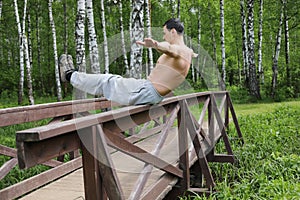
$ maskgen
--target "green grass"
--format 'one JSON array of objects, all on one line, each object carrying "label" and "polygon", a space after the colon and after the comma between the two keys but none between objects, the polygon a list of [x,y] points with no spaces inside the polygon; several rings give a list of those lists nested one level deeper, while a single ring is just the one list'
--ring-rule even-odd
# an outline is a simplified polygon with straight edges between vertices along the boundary
[{"label": "green grass", "polygon": [[[300,137],[299,133],[300,111],[300,101],[290,101],[292,102],[274,103],[244,104],[238,104],[234,106],[237,114],[239,123],[245,142],[244,146],[239,145],[234,141],[230,141],[235,155],[238,159],[239,163],[234,165],[228,164],[209,163],[217,184],[216,188],[217,192],[209,197],[204,197],[197,195],[182,197],[183,200],[189,199],[196,200],[204,199],[215,200],[226,199],[239,200],[258,199],[262,200],[279,199],[293,200],[300,199]],[[233,125],[231,125],[229,136],[236,134]],[[217,149],[222,145],[218,144]]]}]

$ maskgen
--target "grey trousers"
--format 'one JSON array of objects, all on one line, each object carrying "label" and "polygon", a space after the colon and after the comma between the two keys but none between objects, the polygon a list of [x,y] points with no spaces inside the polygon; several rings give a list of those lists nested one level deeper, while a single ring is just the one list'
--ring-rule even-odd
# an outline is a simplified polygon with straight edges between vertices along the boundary
[{"label": "grey trousers", "polygon": [[157,104],[163,100],[163,96],[160,95],[149,80],[144,79],[124,78],[118,75],[108,74],[89,74],[78,72],[74,72],[71,77],[70,82],[73,86],[78,89],[93,95],[103,95],[107,99],[118,103],[122,105],[130,105],[153,104]]}]

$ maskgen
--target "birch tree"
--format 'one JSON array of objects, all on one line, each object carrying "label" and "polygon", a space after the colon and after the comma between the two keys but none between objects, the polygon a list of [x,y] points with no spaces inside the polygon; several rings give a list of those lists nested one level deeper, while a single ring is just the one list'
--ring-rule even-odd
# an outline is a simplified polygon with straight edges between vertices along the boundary
[{"label": "birch tree", "polygon": [[[76,45],[76,64],[78,71],[82,72],[86,72],[86,67],[85,48],[85,4],[85,0],[78,0],[77,2],[77,6],[76,25],[75,35]],[[83,92],[79,90],[75,89],[75,98],[78,99],[82,99],[86,98],[86,94]]]},{"label": "birch tree", "polygon": [[97,41],[97,37],[95,29],[94,21],[93,4],[92,0],[86,0],[88,26],[89,40],[89,51],[91,68],[91,72],[95,74],[99,74],[100,73],[99,56],[98,46]]},{"label": "birch tree", "polygon": [[[198,24],[197,22],[198,26],[198,35],[197,40],[198,38],[198,43],[197,50],[198,48],[198,53],[200,53],[201,45],[201,13],[202,15],[201,11],[201,7],[199,1],[198,2],[198,19],[197,17]],[[200,56],[197,57],[196,73],[196,81],[198,81],[200,76]]]},{"label": "birch tree", "polygon": [[220,27],[221,44],[222,62],[222,75],[223,83],[221,85],[223,90],[225,90],[226,86],[225,84],[226,82],[226,65],[225,48],[225,39],[224,22],[224,0],[220,0],[220,21],[221,29]]},{"label": "birch tree", "polygon": [[129,76],[129,68],[126,48],[125,41],[124,31],[123,18],[123,9],[122,0],[120,0],[119,3],[120,22],[120,26],[121,42],[121,46],[123,54],[123,55],[124,62],[125,68],[126,73],[125,71],[126,76]]},{"label": "birch tree", "polygon": [[259,85],[257,79],[256,73],[255,56],[255,46],[254,27],[254,0],[248,0],[248,5],[247,3],[248,9],[248,47],[249,75],[249,79],[248,83],[250,92],[251,95],[258,99],[261,99],[259,88]]},{"label": "birch tree", "polygon": [[217,67],[217,55],[216,48],[217,50],[216,44],[215,31],[214,22],[211,12],[212,14],[211,8],[211,4],[210,0],[209,0],[208,5],[208,10],[210,22],[210,24],[211,38],[213,49],[213,59],[215,62]]},{"label": "birch tree", "polygon": [[246,13],[246,11],[244,3],[244,0],[240,0],[240,11],[241,19],[242,37],[242,46],[243,64],[243,69],[246,81],[248,81],[249,77],[248,56],[248,50],[247,33],[247,23],[245,11]]},{"label": "birch tree", "polygon": [[180,19],[181,18],[180,9],[180,0],[178,0],[177,3],[177,18]]},{"label": "birch tree", "polygon": [[259,78],[261,83],[264,83],[264,78],[262,62],[262,49],[263,29],[263,0],[260,0],[259,3],[260,4],[259,9],[259,22],[258,39],[258,68]]},{"label": "birch tree", "polygon": [[57,100],[60,101],[62,100],[61,89],[60,79],[58,65],[58,56],[57,49],[56,36],[56,32],[55,25],[53,17],[52,6],[53,0],[49,0],[48,6],[49,12],[49,20],[52,33],[53,41],[53,50],[54,54],[55,68],[55,77],[57,88]]},{"label": "birch tree", "polygon": [[[25,62],[26,64],[27,80],[28,93],[29,103],[30,105],[34,105],[33,89],[32,85],[31,66],[29,50],[28,38],[26,37],[26,33],[25,29],[26,25],[27,5],[27,0],[25,0],[24,3],[23,24],[22,33],[22,35],[24,48]],[[29,31],[30,33],[30,28]]]},{"label": "birch tree", "polygon": [[134,0],[132,1],[132,5],[131,24],[131,34],[130,32],[131,39],[131,49],[130,66],[131,70],[130,71],[130,76],[136,78],[141,78],[142,76],[142,61],[143,49],[141,45],[137,45],[135,41],[142,41],[144,38],[144,0]]},{"label": "birch tree", "polygon": [[18,104],[21,105],[23,101],[24,87],[24,49],[23,42],[22,38],[23,38],[22,34],[22,30],[20,20],[18,9],[18,7],[17,0],[14,0],[14,4],[16,20],[17,25],[18,29],[19,43],[19,51],[20,73],[19,85],[18,100]]},{"label": "birch tree", "polygon": [[[151,27],[151,23],[150,19],[151,21],[150,12],[150,0],[145,0],[145,9],[146,15],[145,13],[146,21],[147,37],[150,38],[152,38]],[[150,75],[148,74],[152,71],[154,63],[153,65],[153,53],[152,48],[147,48],[148,52],[149,64],[149,72],[148,70],[148,66],[146,69],[146,75]]]},{"label": "birch tree", "polygon": [[286,77],[287,87],[289,87],[291,86],[291,82],[290,65],[290,52],[289,35],[289,25],[287,4],[287,0],[282,0],[282,1],[284,8],[284,24],[285,42],[285,52],[286,70]]},{"label": "birch tree", "polygon": [[175,15],[174,4],[174,0],[169,0],[169,3],[171,12],[171,16],[173,19]]},{"label": "birch tree", "polygon": [[3,4],[2,0],[0,0],[0,20],[2,16],[2,10]]},{"label": "birch tree", "polygon": [[108,45],[106,29],[105,11],[104,4],[104,0],[101,0],[101,18],[102,24],[103,36],[103,40],[104,56],[105,64],[104,69],[105,67],[105,73],[109,73],[109,60]]},{"label": "birch tree", "polygon": [[281,46],[282,28],[284,13],[284,5],[282,5],[279,22],[278,30],[276,40],[275,48],[275,52],[273,58],[273,64],[272,69],[273,73],[272,78],[272,83],[271,96],[274,100],[275,97],[277,85],[278,73],[278,62]]}]

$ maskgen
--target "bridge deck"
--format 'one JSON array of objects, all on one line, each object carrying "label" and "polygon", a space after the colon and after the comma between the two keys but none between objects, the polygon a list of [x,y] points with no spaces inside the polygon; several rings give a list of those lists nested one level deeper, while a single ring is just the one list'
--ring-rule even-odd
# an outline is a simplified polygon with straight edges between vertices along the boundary
[{"label": "bridge deck", "polygon": [[[25,200],[35,200],[39,199],[48,200],[65,200],[84,199],[84,192],[83,173],[82,169],[80,169],[55,181],[27,195],[20,199]],[[112,153],[112,157],[117,174],[120,180],[121,185],[125,195],[127,200],[144,166],[144,163],[120,152],[113,152],[113,149],[111,149]],[[174,127],[169,133],[165,143],[158,157],[172,164],[176,164],[178,157],[178,145],[177,132]],[[147,139],[140,142],[136,145],[150,152],[151,152],[157,141],[160,134],[156,134]],[[153,185],[161,178],[164,173],[163,171],[154,169],[149,178],[145,187],[144,191],[149,189]],[[163,194],[166,194],[176,182],[176,178],[169,182],[171,187],[165,187]]]}]

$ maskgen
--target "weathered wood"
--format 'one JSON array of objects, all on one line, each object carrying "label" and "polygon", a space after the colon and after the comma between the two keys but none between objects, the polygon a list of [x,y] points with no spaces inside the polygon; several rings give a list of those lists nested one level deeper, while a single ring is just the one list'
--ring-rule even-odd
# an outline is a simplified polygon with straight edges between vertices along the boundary
[{"label": "weathered wood", "polygon": [[43,172],[40,174],[25,180],[21,182],[1,190],[0,189],[0,194],[1,200],[10,200],[20,196],[39,187],[52,181],[60,177],[81,167],[82,163],[81,158],[77,158],[77,159],[71,161],[67,163],[61,165],[53,169]]},{"label": "weathered wood", "polygon": [[5,163],[0,167],[0,180],[4,178],[10,171],[10,170],[16,166],[18,162],[17,159],[18,158],[15,158],[11,159]]},{"label": "weathered wood", "polygon": [[[178,113],[179,109],[179,103],[174,109],[170,115],[170,116],[167,121],[165,127],[161,132],[160,135],[161,135],[157,141],[157,143],[154,150],[153,149],[152,154],[156,156],[158,155],[166,140],[169,132],[175,121],[177,113]],[[139,178],[136,183],[134,188],[136,188],[132,192],[129,198],[129,199],[134,200],[138,200],[142,194],[142,192],[145,186],[146,182],[150,175],[153,169],[153,166],[148,164],[145,164],[145,166],[139,177]]]},{"label": "weathered wood", "polygon": [[[138,193],[131,199],[151,199],[161,198],[180,180],[179,188],[180,192],[190,189],[190,174],[191,158],[197,158],[192,161],[200,166],[206,180],[206,188],[213,188],[215,184],[208,165],[208,161],[225,162],[232,162],[234,158],[226,132],[228,111],[226,111],[230,97],[226,96],[227,92],[204,92],[167,98],[158,105],[147,105],[123,107],[119,109],[97,114],[90,115],[64,121],[57,120],[52,124],[17,132],[18,155],[20,162],[20,166],[29,167],[79,148],[82,148],[84,167],[84,177],[87,199],[124,199],[125,197],[112,161],[112,155],[124,154],[146,165],[143,175],[136,186],[132,189],[133,193]],[[179,104],[180,110],[177,115],[178,125],[178,149],[179,155],[178,160],[179,164],[175,165],[163,160],[156,155],[164,142],[165,136],[173,123],[174,110]],[[149,172],[147,166],[156,168],[162,173],[161,178],[154,186],[142,193]],[[152,139],[152,135],[158,132],[162,135],[154,135],[161,138],[156,144],[153,154],[137,145]],[[151,120],[156,120],[169,114],[173,115],[168,122],[148,130],[146,128]],[[225,143],[226,149],[229,155],[219,155],[214,153],[214,147],[221,137]],[[199,121],[189,112],[189,106],[195,105],[204,102]],[[125,139],[123,133],[144,123],[141,135],[134,135]],[[203,126],[206,112],[208,116],[208,128],[204,130]],[[225,116],[225,123],[223,120],[221,114],[224,110]],[[77,110],[83,110],[82,106],[78,106]],[[84,137],[89,141],[87,146]],[[218,98],[219,106],[217,105],[216,98]],[[109,149],[108,145],[116,150]],[[164,186],[168,188],[160,188]]]},{"label": "weathered wood", "polygon": [[17,107],[12,108],[0,109],[0,115],[1,119],[0,123],[0,127],[28,122],[37,121],[43,119],[51,118],[56,117],[67,115],[79,112],[90,111],[110,107],[112,103],[102,98],[97,99],[91,99],[71,101],[60,102],[44,104],[27,106]]},{"label": "weathered wood", "polygon": [[168,163],[153,155],[139,147],[136,146],[127,141],[122,139],[119,135],[109,130],[105,129],[104,130],[105,135],[108,139],[107,141],[110,146],[117,149],[122,152],[135,158],[139,160],[152,165],[155,167],[164,171],[172,174],[179,177],[183,177],[182,172],[181,170]]},{"label": "weathered wood", "polygon": [[39,142],[27,142],[17,141],[18,157],[19,167],[22,169],[29,168],[38,164],[41,164],[51,159],[77,149],[80,147],[80,141],[76,133],[68,133],[58,137],[50,138],[46,140],[42,140]]}]

